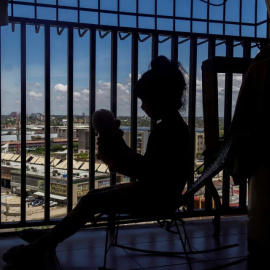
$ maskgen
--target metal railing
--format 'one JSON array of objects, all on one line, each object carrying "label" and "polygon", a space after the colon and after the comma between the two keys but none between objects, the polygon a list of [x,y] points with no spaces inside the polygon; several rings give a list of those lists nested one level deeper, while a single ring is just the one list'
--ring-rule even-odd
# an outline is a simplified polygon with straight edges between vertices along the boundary
[{"label": "metal railing", "polygon": [[[84,36],[89,35],[89,106],[89,119],[96,108],[96,68],[97,36],[103,38],[108,35],[110,36],[111,59],[110,68],[110,97],[110,109],[117,115],[118,52],[118,44],[127,38],[131,39],[131,90],[138,78],[139,44],[151,39],[151,59],[159,54],[159,48],[163,42],[170,42],[167,53],[172,59],[181,61],[182,55],[181,46],[188,47],[189,56],[188,71],[189,76],[188,87],[189,91],[188,98],[188,113],[187,118],[190,131],[194,138],[195,134],[198,70],[200,70],[201,58],[197,56],[201,47],[205,48],[206,54],[203,60],[219,54],[218,50],[221,46],[223,55],[229,57],[234,56],[235,50],[241,47],[243,57],[251,58],[267,41],[266,37],[258,38],[255,30],[253,37],[235,36],[224,35],[224,29],[222,35],[209,34],[209,29],[206,33],[182,32],[175,31],[175,27],[171,30],[159,30],[156,25],[154,29],[138,28],[138,21],[135,27],[121,27],[119,21],[120,15],[131,15],[137,18],[144,15],[137,11],[133,14],[119,10],[119,2],[117,11],[109,11],[118,16],[118,26],[100,25],[100,18],[96,24],[81,23],[78,15],[78,22],[66,22],[58,20],[47,20],[36,18],[29,18],[10,16],[9,21],[13,31],[20,31],[20,77],[21,108],[20,115],[21,127],[20,131],[21,135],[21,188],[20,211],[20,222],[5,222],[0,219],[0,228],[14,228],[30,226],[55,224],[56,220],[50,217],[50,180],[51,176],[50,157],[50,127],[51,105],[51,31],[55,27],[58,34],[67,33],[67,138],[67,212],[73,208],[73,145],[74,91],[74,35]],[[33,221],[27,220],[25,199],[27,195],[26,181],[27,177],[26,156],[26,136],[27,102],[26,98],[27,84],[27,78],[26,74],[27,66],[26,59],[27,27],[34,25],[37,34],[42,28],[44,33],[44,88],[45,98],[44,102],[45,126],[45,169],[44,174],[45,182],[44,199],[45,197],[44,219]],[[137,146],[137,126],[138,104],[133,92],[131,91],[130,99],[131,133],[130,145],[134,150]],[[95,163],[95,134],[93,129],[89,126],[89,189],[95,189],[95,167],[90,165]],[[36,17],[38,7],[46,7],[58,10],[63,9],[70,9],[78,12],[97,12],[99,15],[110,12],[101,8],[99,0],[98,9],[71,7],[57,4],[53,5],[47,5],[35,2],[23,5],[33,5]],[[227,206],[226,213],[230,214],[246,212],[246,202],[238,202],[243,207],[233,207]],[[196,211],[189,209],[188,215],[193,216],[206,215],[203,209]],[[10,1],[13,16],[16,5],[22,5],[22,1]],[[155,12],[152,16],[157,20],[166,16],[159,16],[155,8]],[[115,184],[116,176],[111,174],[111,184]],[[205,21],[208,25],[214,21],[207,16]],[[225,86],[229,88],[229,77],[225,77]],[[172,20],[184,19],[188,18],[181,18],[174,15]],[[190,22],[201,20],[191,17]],[[227,22],[223,17],[222,24],[234,22]],[[262,23],[255,21],[255,27]],[[240,28],[247,23],[240,22]],[[0,65],[0,83],[2,75]],[[7,41],[2,39],[0,44]],[[189,185],[193,182],[191,178]],[[176,1],[172,2],[176,5]]]}]

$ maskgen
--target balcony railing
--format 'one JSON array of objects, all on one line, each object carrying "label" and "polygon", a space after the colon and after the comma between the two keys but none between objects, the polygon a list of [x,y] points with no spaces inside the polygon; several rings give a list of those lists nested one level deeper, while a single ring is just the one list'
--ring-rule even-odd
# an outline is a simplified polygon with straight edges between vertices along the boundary
[{"label": "balcony railing", "polygon": [[[197,104],[201,104],[200,68],[203,61],[214,56],[236,57],[252,58],[266,42],[267,28],[267,19],[259,21],[258,9],[258,1],[254,1],[254,19],[252,23],[241,21],[244,11],[241,0],[239,0],[239,14],[240,20],[236,22],[227,19],[229,0],[219,7],[223,15],[221,19],[212,19],[212,7],[207,0],[206,18],[196,18],[193,12],[195,5],[200,5],[202,1],[188,1],[190,16],[186,17],[177,14],[181,1],[172,1],[172,14],[166,15],[162,14],[157,0],[153,1],[153,12],[149,14],[139,10],[139,6],[143,6],[143,1],[134,1],[135,9],[131,11],[120,10],[124,1],[115,1],[116,9],[106,9],[105,1],[97,1],[97,5],[93,7],[83,7],[79,0],[73,5],[67,6],[59,1],[52,4],[44,4],[37,1],[28,2],[20,1],[10,1],[9,11],[11,15],[9,19],[10,25],[1,30],[0,56],[3,64],[12,43],[16,47],[19,66],[17,66],[19,81],[16,77],[19,102],[19,116],[16,121],[21,125],[16,127],[20,136],[18,144],[21,161],[17,170],[20,181],[20,202],[14,206],[19,208],[19,220],[11,221],[4,215],[7,208],[7,195],[1,195],[2,202],[0,228],[14,228],[30,226],[56,224],[50,207],[52,175],[51,152],[51,118],[55,113],[57,105],[52,94],[53,76],[56,71],[54,58],[58,38],[65,39],[65,46],[61,49],[67,53],[62,60],[67,73],[62,75],[66,83],[65,116],[67,120],[67,151],[66,158],[67,162],[66,177],[60,181],[66,181],[67,213],[71,210],[76,202],[74,198],[74,166],[73,162],[74,156],[74,124],[76,91],[81,88],[74,70],[79,67],[76,58],[77,46],[83,44],[88,65],[88,85],[84,86],[89,91],[87,116],[91,119],[92,113],[101,106],[98,99],[97,90],[99,86],[98,78],[102,77],[99,62],[105,54],[106,66],[102,67],[106,73],[105,77],[109,86],[109,99],[107,106],[116,115],[120,115],[120,104],[127,103],[130,119],[130,145],[133,149],[137,149],[137,133],[138,104],[132,89],[140,74],[146,70],[144,55],[140,52],[146,50],[148,65],[151,59],[160,54],[164,54],[170,58],[182,62],[188,74],[188,98],[186,118],[195,143],[196,118],[204,116],[197,109]],[[39,75],[43,81],[44,130],[45,152],[44,157],[45,163],[42,175],[45,204],[43,217],[30,220],[26,203],[28,166],[27,165],[27,123],[30,101],[28,88],[32,81],[28,73],[28,62],[33,50],[37,50],[43,57],[43,75]],[[94,165],[96,161],[95,152],[95,133],[89,126],[89,169],[86,173],[88,178],[88,189],[94,189],[97,176]],[[128,101],[119,100],[119,79],[120,67],[125,64],[130,74]],[[14,106],[5,103],[10,80],[4,77],[6,67],[0,65],[0,90],[2,94],[1,109],[1,120],[5,115],[3,106]],[[246,195],[234,205],[226,205],[225,214],[246,213]],[[205,210],[200,199],[200,209],[189,208],[187,216],[198,216],[209,215],[209,209]],[[229,81],[228,77],[220,74],[220,87],[225,89],[232,86],[233,81]],[[131,16],[136,22],[134,26],[124,26],[121,22],[125,16]],[[139,21],[146,17],[153,18],[155,27],[147,27]],[[188,21],[190,27],[184,31],[178,30],[177,26],[180,21]],[[221,34],[210,33],[212,24],[220,24],[222,28]],[[172,20],[172,29],[164,29],[160,27],[162,20]],[[117,24],[102,23],[104,18],[110,15],[116,18]],[[225,34],[230,25],[238,26],[236,35]],[[73,21],[60,16],[69,12],[78,14]],[[194,30],[196,22],[206,26],[206,31],[199,32]],[[206,196],[205,205],[209,207],[214,211],[214,206],[211,202],[211,197]],[[81,19],[91,15],[98,18],[96,22],[89,22]],[[33,37],[39,40],[40,48],[30,46]],[[31,12],[25,17],[19,7],[28,8]],[[253,30],[249,36],[242,34],[246,26]],[[110,184],[115,184],[118,176],[110,174]],[[128,51],[129,59],[124,59],[123,48]],[[46,18],[42,18],[42,11],[46,9]],[[265,31],[264,36],[259,29],[263,26]],[[10,35],[16,36],[16,45]],[[106,44],[107,52],[100,47]],[[5,167],[2,163],[2,180]],[[226,181],[226,185],[230,185],[230,181]],[[190,185],[195,179],[190,179]],[[230,197],[235,194],[225,194]],[[225,201],[231,201],[228,196]],[[218,177],[222,179],[222,174]]]}]

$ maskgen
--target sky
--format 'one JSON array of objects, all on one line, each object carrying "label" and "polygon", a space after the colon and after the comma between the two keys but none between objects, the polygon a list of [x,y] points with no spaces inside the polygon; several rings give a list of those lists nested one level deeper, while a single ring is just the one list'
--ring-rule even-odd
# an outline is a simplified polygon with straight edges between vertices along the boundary
[{"label": "sky", "polygon": [[[2,97],[1,113],[5,115],[15,111],[20,113],[20,24],[15,24],[15,32],[10,25],[1,27],[1,83]],[[27,71],[27,113],[44,113],[44,30],[41,26],[37,34],[33,25],[27,25],[26,39],[27,43],[26,51]],[[67,29],[63,30],[62,34],[58,36],[56,28],[51,27],[51,114],[67,115]],[[74,29],[74,115],[88,114],[89,110],[89,45],[90,39],[89,30],[83,37],[79,36],[78,31]],[[110,68],[111,50],[110,46],[111,38],[110,33],[103,38],[97,33],[96,75],[96,108],[110,108]],[[122,40],[118,39],[118,54],[117,115],[130,115],[131,71],[131,36]],[[201,72],[200,68],[201,64],[207,57],[207,43],[198,46],[197,74],[196,115],[202,116]],[[151,37],[143,42],[139,42],[139,74],[143,74],[148,69],[151,59]],[[242,0],[244,8],[243,7],[242,21],[249,22],[255,19],[253,13],[255,0]],[[179,59],[188,73],[189,70],[189,41],[179,45]],[[188,17],[190,9],[190,0],[176,0],[176,16]],[[165,1],[158,0],[158,14],[163,15],[172,15],[172,0]],[[227,19],[236,22],[239,18],[239,10],[235,7],[236,0],[227,0],[227,7],[234,12],[227,12]],[[194,18],[204,18],[206,14],[205,4],[199,0],[194,0]],[[219,88],[220,114],[222,117],[223,109],[222,103],[224,99],[224,74],[219,74]],[[143,1],[139,0],[140,12],[149,13],[153,12],[154,0]],[[33,9],[28,8],[14,8],[14,16],[28,17],[33,18]],[[242,79],[242,75],[235,75],[233,82],[233,105],[235,103]],[[159,44],[159,55],[170,57],[171,40]],[[77,21],[77,14],[65,11],[59,11],[59,20]],[[266,18],[266,8],[264,0],[258,0],[258,22]],[[122,11],[133,12],[135,7],[135,0],[129,1],[120,1]],[[117,0],[101,0],[101,8],[112,10],[116,9]],[[55,19],[56,14],[50,10],[38,10],[38,17],[45,19]],[[104,24],[116,25],[116,16],[103,14],[100,21]],[[221,17],[222,7],[211,7],[210,11],[211,19],[217,20]],[[80,21],[86,23],[96,23],[97,16],[91,16],[81,13]],[[163,19],[158,21],[158,28],[162,30],[171,29],[171,21]],[[97,0],[81,0],[81,7],[97,8]],[[153,20],[149,18],[143,18],[139,21],[140,27],[153,28]],[[126,26],[133,27],[135,21],[131,18],[121,17],[121,23]],[[194,31],[204,33],[206,25],[202,23],[194,23]],[[189,31],[189,24],[176,22],[176,30]],[[237,35],[238,28],[228,25],[225,31],[231,35]],[[77,6],[77,0],[59,0],[59,4]],[[225,44],[216,47],[216,55],[225,56]],[[210,28],[211,33],[219,34],[221,30],[219,24],[213,24]],[[234,50],[234,56],[242,56],[242,46],[237,46]],[[248,36],[252,35],[249,27],[243,27],[242,34]],[[258,27],[258,35],[263,37],[265,33],[265,27]],[[41,0],[37,2],[54,4],[55,0]],[[258,48],[254,47],[252,51],[252,58],[258,53]],[[213,3],[221,3],[221,0],[212,0]],[[145,114],[139,108],[138,115]],[[186,77],[187,83],[189,78],[187,72]],[[11,14],[10,5],[8,14]],[[120,34],[123,38],[125,33]],[[26,2],[34,2],[30,0]],[[101,36],[105,34],[101,32]]]}]

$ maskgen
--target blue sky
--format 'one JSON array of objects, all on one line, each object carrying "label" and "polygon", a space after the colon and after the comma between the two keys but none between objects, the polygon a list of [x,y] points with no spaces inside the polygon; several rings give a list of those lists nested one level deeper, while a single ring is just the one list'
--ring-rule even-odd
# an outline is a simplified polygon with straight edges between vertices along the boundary
[{"label": "blue sky", "polygon": [[[1,56],[2,82],[2,114],[8,114],[14,111],[20,112],[20,25],[16,25],[14,33],[10,25],[1,28],[2,41],[1,46],[2,52]],[[35,33],[35,26],[27,25],[27,113],[44,113],[44,28],[40,27],[39,33]],[[67,115],[67,30],[65,29],[61,35],[57,34],[56,28],[51,27],[51,113]],[[89,108],[89,30],[83,37],[79,37],[77,30],[74,30],[74,113],[80,115],[84,113],[88,114]],[[110,108],[110,61],[111,57],[110,44],[110,34],[101,39],[97,33],[97,49],[96,108]],[[118,39],[118,115],[130,115],[130,83],[131,61],[131,36],[123,40]],[[141,74],[147,70],[151,59],[151,38],[139,44],[139,73]],[[197,101],[197,115],[202,115],[201,96],[201,80],[200,67],[203,60],[207,59],[207,46],[204,44],[198,47]],[[179,45],[179,60],[187,71],[189,70],[189,42]],[[254,20],[253,8],[254,0],[243,0],[243,21],[249,22]],[[189,17],[190,1],[184,0],[177,0],[176,16]],[[158,15],[172,15],[172,1],[158,0]],[[235,6],[236,0],[227,0],[227,7],[234,11],[227,13],[228,20],[235,21],[239,20],[239,10]],[[205,18],[206,5],[198,0],[194,0],[194,18]],[[34,18],[33,8],[14,8],[14,16]],[[140,12],[153,14],[154,0],[140,1]],[[135,0],[120,1],[120,7],[122,11],[133,12],[135,8]],[[59,20],[77,21],[77,13],[59,11]],[[51,10],[43,9],[38,11],[38,17],[45,19],[55,19],[56,14]],[[170,57],[170,40],[159,44],[159,53]],[[222,7],[210,7],[210,19],[219,20],[222,14]],[[101,0],[101,8],[113,10],[117,9],[116,0]],[[266,8],[264,0],[259,0],[258,20],[264,20],[266,16]],[[80,13],[81,22],[90,23],[96,23],[97,18],[96,14],[88,15]],[[117,17],[102,14],[101,23],[116,25]],[[158,28],[164,30],[170,30],[172,22],[166,19],[158,20]],[[80,0],[81,7],[97,8],[97,0]],[[153,28],[153,18],[143,18],[138,22],[141,26]],[[236,98],[240,86],[241,76],[234,76],[234,93]],[[121,16],[120,22],[130,27],[134,27],[134,19]],[[176,22],[176,29],[189,32],[189,24],[182,22]],[[78,0],[59,0],[60,5],[67,5],[76,6]],[[198,23],[193,26],[195,31],[204,33],[206,25],[202,23]],[[238,29],[229,25],[225,28],[228,34],[237,35]],[[219,34],[221,30],[219,24],[214,24],[209,28],[212,33]],[[222,102],[223,94],[224,76],[220,75],[220,99]],[[216,55],[225,55],[225,45],[217,46]],[[242,56],[241,46],[237,46],[234,52],[234,56]],[[242,29],[244,35],[248,36],[253,32],[247,27]],[[56,0],[42,0],[37,2],[54,4]],[[260,36],[265,35],[265,26],[258,29]],[[259,49],[255,48],[251,51],[254,57]],[[211,0],[220,4],[222,1]],[[143,113],[139,109],[139,114]],[[26,2],[34,2],[30,0]]]}]

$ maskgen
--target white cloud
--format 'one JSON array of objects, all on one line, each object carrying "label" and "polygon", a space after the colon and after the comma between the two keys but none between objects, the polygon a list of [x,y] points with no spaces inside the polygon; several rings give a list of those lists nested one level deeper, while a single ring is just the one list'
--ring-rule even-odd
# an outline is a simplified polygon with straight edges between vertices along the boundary
[{"label": "white cloud", "polygon": [[27,94],[31,97],[37,98],[41,98],[43,96],[42,93],[33,91],[31,91]]},{"label": "white cloud", "polygon": [[66,100],[67,99],[62,96],[56,96],[56,100],[61,102],[66,101]]},{"label": "white cloud", "polygon": [[55,91],[63,92],[67,92],[67,85],[66,85],[59,83],[55,85],[54,88]]},{"label": "white cloud", "polygon": [[42,87],[40,86],[42,85],[38,82],[37,81],[34,85],[38,88]]},{"label": "white cloud", "polygon": [[74,92],[73,94],[74,102],[80,101],[81,94],[78,92]]},{"label": "white cloud", "polygon": [[84,89],[80,92],[84,95],[89,95],[89,90],[88,89]]},{"label": "white cloud", "polygon": [[[37,81],[36,82],[27,84],[27,113],[38,112],[44,113],[44,92],[39,90],[44,89],[44,85]],[[131,109],[131,74],[129,74],[124,82],[117,82],[117,115],[130,115]],[[67,85],[55,82],[53,85],[51,93],[51,114],[67,114]],[[74,88],[73,96],[74,100],[74,114],[79,114],[80,116],[83,112],[88,114],[89,110],[89,103],[91,96],[90,90],[86,87]],[[110,110],[111,98],[111,82],[103,80],[99,80],[96,85],[96,109],[105,108]],[[218,74],[218,92],[219,110],[220,116],[223,116],[224,104],[225,74]],[[198,78],[196,80],[196,116],[203,116],[202,103],[202,80]],[[232,99],[233,103],[232,105],[234,110],[234,108],[242,81],[242,75],[236,73],[233,77],[233,95]],[[10,98],[11,91],[8,91],[4,89],[17,89],[21,86],[17,85],[10,87],[5,84],[3,88],[3,100]],[[14,107],[13,110],[21,111],[20,110],[19,104],[15,101],[14,94],[12,94]],[[138,115],[144,115],[144,112],[140,108],[140,101],[138,101]],[[9,113],[11,108],[2,106],[3,112]],[[189,84],[189,76],[185,74],[187,85]],[[187,95],[187,102],[186,107],[188,110],[188,92]],[[183,112],[184,115],[187,115],[187,112]]]}]

